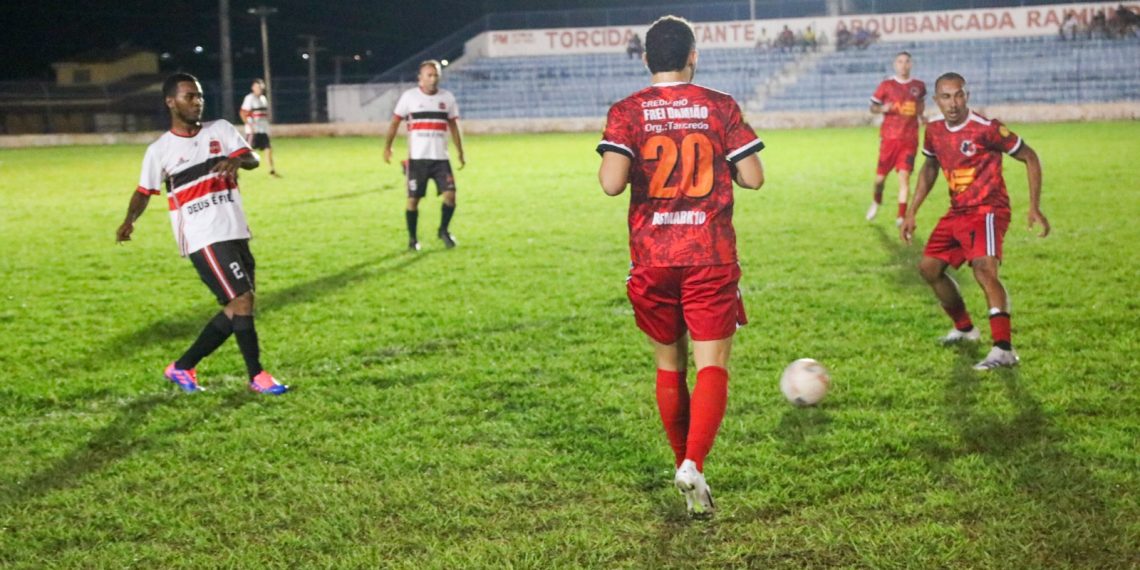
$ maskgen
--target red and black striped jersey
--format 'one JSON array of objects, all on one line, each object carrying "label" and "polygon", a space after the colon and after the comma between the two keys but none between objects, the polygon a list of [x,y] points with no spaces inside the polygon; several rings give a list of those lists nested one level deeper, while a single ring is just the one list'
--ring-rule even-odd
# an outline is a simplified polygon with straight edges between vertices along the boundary
[{"label": "red and black striped jersey", "polygon": [[180,254],[185,256],[215,242],[250,238],[251,234],[244,214],[236,177],[228,177],[211,171],[217,163],[229,157],[239,156],[253,151],[230,122],[219,120],[204,123],[195,136],[184,136],[168,131],[148,147],[144,159],[137,191],[151,195],[160,194],[160,188],[165,188],[170,217]]},{"label": "red and black striped jersey", "polygon": [[744,119],[738,105],[730,95],[690,83],[660,83],[637,92],[611,107],[602,140],[597,147],[598,153],[615,152],[631,158],[630,177],[631,194],[628,218],[632,262],[639,265],[662,267],[716,265],[737,262],[736,239],[732,219],[734,198],[731,165],[765,147]]}]

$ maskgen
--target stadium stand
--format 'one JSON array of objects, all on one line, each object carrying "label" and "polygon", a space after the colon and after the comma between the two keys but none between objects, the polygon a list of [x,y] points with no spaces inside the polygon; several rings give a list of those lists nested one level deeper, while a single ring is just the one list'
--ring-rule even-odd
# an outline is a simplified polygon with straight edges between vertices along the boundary
[{"label": "stadium stand", "polygon": [[[902,49],[912,52],[915,62],[914,75],[930,83],[942,71],[960,71],[970,81],[974,104],[1023,103],[1081,103],[1135,100],[1140,94],[1140,38],[1062,42],[1056,36],[939,41],[916,43],[879,43],[866,49],[803,54],[747,49],[702,50],[697,82],[730,93],[752,111],[840,111],[865,109],[877,83],[891,74],[893,55]],[[641,63],[617,52],[610,54],[485,58],[474,59],[448,71],[444,85],[456,93],[465,117],[483,119],[585,117],[604,117],[609,105],[645,85],[647,74]],[[778,74],[786,75],[786,84],[769,92],[769,79]]]}]

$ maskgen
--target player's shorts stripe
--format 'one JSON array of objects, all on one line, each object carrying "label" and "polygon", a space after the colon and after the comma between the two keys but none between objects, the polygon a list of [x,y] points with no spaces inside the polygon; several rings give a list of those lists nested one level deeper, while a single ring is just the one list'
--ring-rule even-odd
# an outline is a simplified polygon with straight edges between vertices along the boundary
[{"label": "player's shorts stripe", "polygon": [[413,112],[408,115],[411,120],[429,119],[446,120],[449,118],[447,111],[423,111],[421,112]]},{"label": "player's shorts stripe", "polygon": [[214,156],[202,162],[189,167],[177,173],[171,175],[167,180],[167,191],[177,190],[182,186],[195,181],[207,175],[216,164],[228,158],[223,156]]},{"label": "player's shorts stripe", "polygon": [[996,251],[994,225],[994,213],[988,213],[985,218],[986,234],[986,256],[996,256]]},{"label": "player's shorts stripe", "polygon": [[212,246],[206,246],[202,251],[207,262],[216,278],[222,286],[228,298],[232,300],[237,296],[228,282],[225,275],[220,266],[212,249]]},{"label": "player's shorts stripe", "polygon": [[726,159],[731,162],[735,163],[751,154],[758,152],[764,148],[765,146],[761,139],[757,138],[749,143],[727,154]]},{"label": "player's shorts stripe", "polygon": [[1008,151],[1008,155],[1014,155],[1019,151],[1023,144],[1023,140],[1019,137],[1016,143],[1012,149]]},{"label": "player's shorts stripe", "polygon": [[603,155],[606,152],[615,152],[626,156],[633,160],[634,157],[634,152],[628,147],[619,143],[616,143],[611,141],[603,140],[598,145],[596,149],[599,155]]}]

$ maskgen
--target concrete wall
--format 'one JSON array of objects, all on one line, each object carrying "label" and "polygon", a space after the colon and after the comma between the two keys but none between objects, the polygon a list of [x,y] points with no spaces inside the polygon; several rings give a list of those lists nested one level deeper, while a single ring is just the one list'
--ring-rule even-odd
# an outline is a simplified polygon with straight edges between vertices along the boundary
[{"label": "concrete wall", "polygon": [[[979,112],[1011,124],[1042,122],[1105,121],[1140,121],[1140,101],[1073,105],[997,105],[974,108]],[[602,132],[605,117],[584,118],[485,120],[460,120],[465,134],[501,134],[563,132]],[[864,111],[825,113],[767,113],[749,114],[748,119],[755,127],[762,130],[862,126],[874,124],[875,116]],[[73,145],[148,144],[163,133],[156,131],[133,133],[29,135],[0,135],[0,149],[13,148]],[[273,137],[331,137],[352,136],[383,137],[386,132],[388,120],[373,122],[273,125]]]}]

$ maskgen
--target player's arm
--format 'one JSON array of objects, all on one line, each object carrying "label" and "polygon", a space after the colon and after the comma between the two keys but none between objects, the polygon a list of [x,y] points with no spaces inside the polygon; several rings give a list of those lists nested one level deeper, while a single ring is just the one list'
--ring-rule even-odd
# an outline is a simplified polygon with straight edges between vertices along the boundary
[{"label": "player's arm", "polygon": [[457,149],[460,166],[461,170],[465,165],[465,158],[462,141],[462,136],[457,118],[448,118],[449,129],[451,133],[452,139]]},{"label": "player's arm", "polygon": [[243,108],[239,110],[239,115],[243,122],[247,124],[250,123],[250,119],[252,114],[249,110]]},{"label": "player's arm", "polygon": [[1018,150],[1010,156],[1025,164],[1027,168],[1029,195],[1028,226],[1031,230],[1036,223],[1040,223],[1043,228],[1038,237],[1045,237],[1050,233],[1051,227],[1047,219],[1040,209],[1040,199],[1042,183],[1042,167],[1038,156],[1034,149],[1023,142]]},{"label": "player's arm", "polygon": [[149,192],[139,191],[134,192],[130,200],[127,213],[123,222],[116,231],[116,242],[119,243],[130,240],[133,229],[133,224],[142,214],[146,209],[149,202],[150,196]]},{"label": "player's arm", "polygon": [[402,120],[401,116],[394,115],[390,123],[386,137],[384,147],[383,156],[385,163],[390,163],[392,155],[392,146],[398,131],[399,126]]},{"label": "player's arm", "polygon": [[733,177],[736,184],[742,187],[752,189],[760,189],[765,181],[762,163],[757,153],[753,153],[741,159],[733,165]]},{"label": "player's arm", "polygon": [[233,176],[239,169],[248,170],[256,169],[260,163],[259,156],[244,146],[244,151],[230,156],[214,165],[210,172],[218,172],[228,176]]},{"label": "player's arm", "polygon": [[610,196],[620,195],[625,189],[629,180],[629,172],[631,164],[631,159],[622,153],[607,151],[602,154],[602,161],[599,171],[599,181],[604,192]]},{"label": "player's arm", "polygon": [[905,243],[910,244],[916,227],[916,214],[937,179],[940,168],[938,157],[927,155],[923,167],[919,172],[914,195],[908,207],[902,224],[900,228],[900,237]]},{"label": "player's arm", "polygon": [[926,119],[924,114],[925,112],[925,97],[919,98],[916,102],[916,112],[917,118],[920,124],[926,124]]}]

